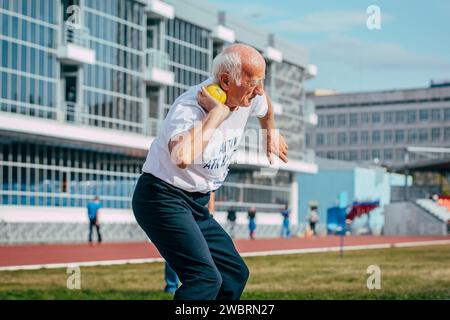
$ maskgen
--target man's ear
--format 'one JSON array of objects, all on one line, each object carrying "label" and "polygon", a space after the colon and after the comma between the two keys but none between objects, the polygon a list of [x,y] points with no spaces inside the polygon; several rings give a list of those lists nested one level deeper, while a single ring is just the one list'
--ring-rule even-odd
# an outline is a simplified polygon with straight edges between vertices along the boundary
[{"label": "man's ear", "polygon": [[224,74],[220,74],[219,79],[219,85],[224,91],[228,91],[230,86],[230,78],[228,74],[222,73]]}]

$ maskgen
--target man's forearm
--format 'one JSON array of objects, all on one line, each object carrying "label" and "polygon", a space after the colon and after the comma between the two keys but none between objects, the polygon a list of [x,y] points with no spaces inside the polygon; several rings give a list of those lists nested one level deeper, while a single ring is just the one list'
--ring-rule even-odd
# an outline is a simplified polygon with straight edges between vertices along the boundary
[{"label": "man's forearm", "polygon": [[198,125],[179,137],[180,141],[175,141],[176,144],[171,151],[172,158],[180,168],[184,168],[188,165],[192,164],[197,157],[201,154],[216,130],[225,119],[229,113],[229,111],[225,110],[226,106],[215,108],[209,112],[205,118]]},{"label": "man's forearm", "polygon": [[268,108],[267,114],[263,117],[262,118],[258,118],[260,125],[262,129],[266,129],[268,130],[275,129],[275,123],[274,119],[273,108],[272,103],[270,97],[266,95],[267,100]]}]

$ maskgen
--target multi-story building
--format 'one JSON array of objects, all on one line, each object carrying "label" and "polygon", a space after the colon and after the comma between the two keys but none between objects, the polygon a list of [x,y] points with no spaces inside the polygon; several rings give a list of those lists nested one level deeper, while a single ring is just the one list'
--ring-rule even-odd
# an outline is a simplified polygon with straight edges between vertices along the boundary
[{"label": "multi-story building", "polygon": [[[309,99],[314,102],[318,121],[317,126],[308,126],[306,140],[307,145],[315,150],[316,156],[350,161],[378,163],[388,165],[401,165],[405,160],[405,151],[407,146],[450,147],[450,83],[433,83],[427,88],[409,89],[339,94],[328,93],[324,95],[307,94]],[[429,158],[428,154],[411,153],[408,158],[409,163]]]},{"label": "multi-story building", "polygon": [[[282,164],[276,176],[268,177],[260,172],[261,164],[251,160],[233,165],[226,183],[217,193],[217,210],[224,210],[231,204],[243,210],[255,205],[259,211],[276,212],[287,202],[295,210],[297,206],[296,172],[316,172],[313,155],[304,146],[305,123],[310,115],[305,108],[304,82],[315,74],[308,64],[306,52],[300,47],[258,29],[239,18],[226,16],[203,0],[173,0],[165,2],[153,0],[0,0],[0,50],[1,54],[0,77],[0,194],[4,208],[19,208],[21,213],[32,207],[83,208],[94,195],[100,195],[105,208],[130,210],[130,197],[150,145],[161,121],[177,96],[193,85],[209,78],[213,56],[225,45],[235,42],[247,43],[261,51],[267,60],[266,90],[273,99],[277,123],[288,141],[290,160],[288,164]],[[248,127],[257,126],[257,121],[253,120]]]}]

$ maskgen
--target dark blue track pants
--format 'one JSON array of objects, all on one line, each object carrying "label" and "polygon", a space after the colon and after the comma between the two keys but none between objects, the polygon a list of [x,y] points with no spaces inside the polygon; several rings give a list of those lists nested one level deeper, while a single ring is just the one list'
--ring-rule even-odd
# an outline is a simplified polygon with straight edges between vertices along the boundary
[{"label": "dark blue track pants", "polygon": [[132,204],[134,214],[138,223],[171,267],[178,275],[182,284],[175,293],[174,300],[185,300],[190,299],[199,300],[228,299],[232,300],[239,299],[243,291],[249,275],[248,269],[235,247],[230,237],[211,215],[206,206],[209,200],[210,194],[194,192],[188,192],[173,186],[150,174],[144,173],[139,178],[133,195]]}]

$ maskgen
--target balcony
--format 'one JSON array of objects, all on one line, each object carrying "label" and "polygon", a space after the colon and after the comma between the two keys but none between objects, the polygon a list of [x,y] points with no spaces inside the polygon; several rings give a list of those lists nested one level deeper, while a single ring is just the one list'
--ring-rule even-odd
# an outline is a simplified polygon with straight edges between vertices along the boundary
[{"label": "balcony", "polygon": [[175,15],[174,12],[174,7],[171,5],[167,3],[157,0],[148,0],[146,6],[145,11],[150,18],[165,19],[173,19]]},{"label": "balcony", "polygon": [[263,53],[264,59],[265,57],[268,61],[281,63],[283,60],[283,55],[282,51],[271,46],[268,46],[264,49]]},{"label": "balcony", "polygon": [[82,26],[69,23],[65,23],[63,27],[63,32],[61,42],[58,47],[57,55],[59,59],[63,64],[76,65],[86,63],[91,64],[95,63],[95,51],[89,48],[89,30]]},{"label": "balcony", "polygon": [[147,84],[159,86],[163,85],[172,86],[174,83],[174,73],[169,70],[169,63],[170,59],[168,54],[162,51],[155,49],[149,48],[151,49],[146,49],[146,67],[144,73],[144,80]]},{"label": "balcony", "polygon": [[222,25],[218,25],[216,26],[215,26],[212,32],[211,36],[214,42],[225,43],[234,43],[235,41],[235,33],[233,30]]}]

